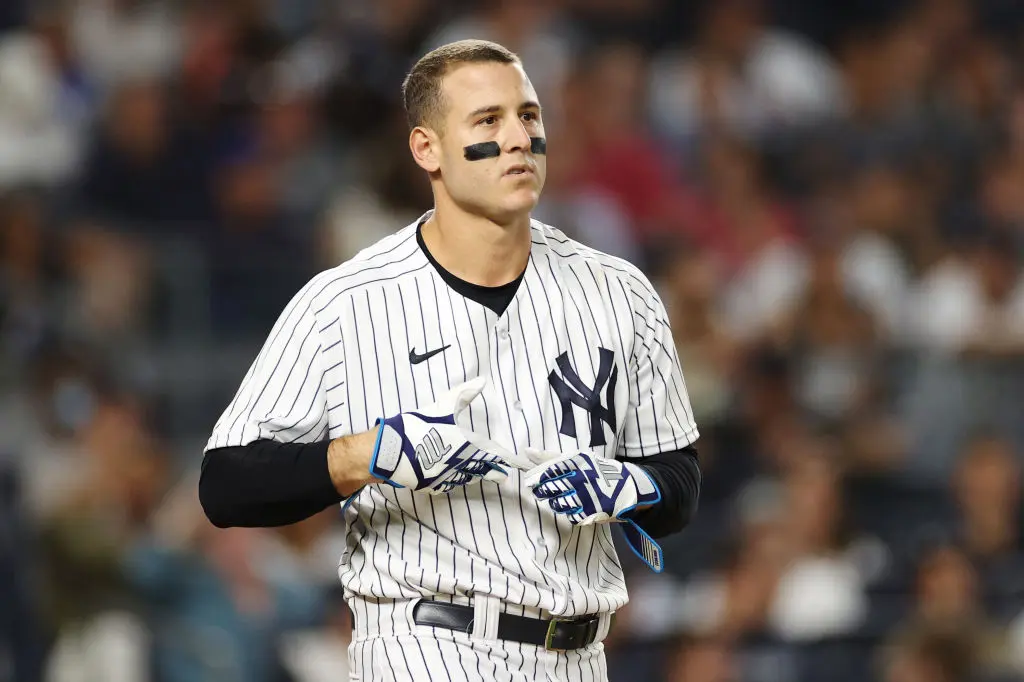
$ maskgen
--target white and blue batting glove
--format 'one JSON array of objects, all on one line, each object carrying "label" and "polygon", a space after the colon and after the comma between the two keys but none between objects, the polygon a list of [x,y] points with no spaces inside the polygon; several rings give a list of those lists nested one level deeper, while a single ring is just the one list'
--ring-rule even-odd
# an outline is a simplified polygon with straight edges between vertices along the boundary
[{"label": "white and blue batting glove", "polygon": [[564,517],[574,526],[584,526],[598,523],[617,522],[623,523],[623,530],[628,543],[641,559],[656,572],[661,572],[663,565],[661,547],[629,517],[637,507],[658,504],[662,496],[652,477],[638,465],[581,453],[572,455],[541,452],[526,448],[523,453],[537,465],[524,475],[523,483],[530,487],[537,500],[546,501],[555,513]]},{"label": "white and blue batting glove", "polygon": [[501,481],[507,476],[506,449],[457,425],[457,418],[483,390],[486,378],[479,377],[451,389],[432,405],[378,420],[379,430],[369,469],[372,476],[396,487],[437,494],[447,493],[456,488],[478,480]]}]

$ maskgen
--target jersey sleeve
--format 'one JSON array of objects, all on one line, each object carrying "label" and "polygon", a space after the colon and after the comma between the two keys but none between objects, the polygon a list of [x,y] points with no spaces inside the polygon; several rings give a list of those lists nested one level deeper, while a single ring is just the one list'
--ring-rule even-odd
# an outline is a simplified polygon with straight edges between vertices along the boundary
[{"label": "jersey sleeve", "polygon": [[222,447],[247,445],[257,440],[264,439],[287,443],[312,442],[325,438],[328,428],[327,398],[324,383],[323,343],[312,304],[317,288],[314,279],[295,295],[278,318],[258,355],[250,367],[232,400],[216,423],[204,451]]},{"label": "jersey sleeve", "polygon": [[616,457],[638,458],[681,449],[697,440],[698,433],[666,310],[660,298],[647,281],[643,287],[635,286],[631,300],[635,331],[633,349],[629,363],[629,402]]}]

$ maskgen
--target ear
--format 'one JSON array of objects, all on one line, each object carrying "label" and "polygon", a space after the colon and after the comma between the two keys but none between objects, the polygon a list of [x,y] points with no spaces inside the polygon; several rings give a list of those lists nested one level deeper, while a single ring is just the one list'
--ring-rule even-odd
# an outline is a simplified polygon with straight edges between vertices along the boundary
[{"label": "ear", "polygon": [[409,145],[414,161],[428,173],[433,173],[439,170],[440,164],[439,154],[440,150],[439,139],[434,131],[422,126],[417,126],[410,132]]}]

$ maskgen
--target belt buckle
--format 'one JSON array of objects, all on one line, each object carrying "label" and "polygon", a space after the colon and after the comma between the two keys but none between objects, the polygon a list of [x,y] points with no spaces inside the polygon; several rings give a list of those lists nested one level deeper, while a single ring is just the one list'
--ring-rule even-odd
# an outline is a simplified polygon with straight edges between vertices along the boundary
[{"label": "belt buckle", "polygon": [[564,622],[571,622],[570,619],[565,619],[553,618],[549,621],[545,641],[545,649],[550,651],[559,652],[564,652],[568,649],[555,648],[552,643],[552,641],[555,635],[555,630],[558,624]]},{"label": "belt buckle", "polygon": [[598,616],[594,616],[586,619],[576,618],[564,619],[554,618],[549,621],[547,632],[545,639],[545,649],[550,651],[559,652],[567,652],[569,649],[554,647],[552,642],[555,635],[555,630],[558,624],[563,623],[572,623],[587,626],[580,642],[575,648],[586,646],[591,643],[598,630],[600,619]]}]

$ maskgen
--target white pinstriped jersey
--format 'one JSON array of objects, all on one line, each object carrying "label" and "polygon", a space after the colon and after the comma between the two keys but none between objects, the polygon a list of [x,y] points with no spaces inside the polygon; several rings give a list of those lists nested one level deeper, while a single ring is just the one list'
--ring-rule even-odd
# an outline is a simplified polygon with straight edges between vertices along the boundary
[{"label": "white pinstriped jersey", "polygon": [[[483,394],[472,403],[463,425],[517,452],[528,446],[545,450],[637,458],[684,448],[698,437],[665,308],[646,277],[631,264],[583,246],[543,223],[532,221],[532,244],[527,269],[511,303],[501,315],[449,289],[416,242],[417,221],[310,281],[287,306],[210,437],[207,448],[244,445],[261,438],[287,442],[309,442],[366,431],[380,418],[432,403],[445,389],[482,374],[490,378]],[[365,487],[346,505],[347,547],[338,569],[347,594],[371,597],[466,597],[483,592],[509,603],[565,616],[616,611],[628,598],[609,523],[573,528],[523,486],[516,470],[503,483],[481,482],[438,497],[377,484]],[[444,351],[413,365],[409,354],[423,354],[444,347]]]}]

